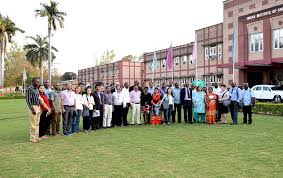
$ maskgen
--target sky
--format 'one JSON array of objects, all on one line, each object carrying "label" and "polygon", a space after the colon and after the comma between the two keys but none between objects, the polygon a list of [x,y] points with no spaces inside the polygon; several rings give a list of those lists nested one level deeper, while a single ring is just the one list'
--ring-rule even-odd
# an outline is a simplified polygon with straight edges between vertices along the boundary
[{"label": "sky", "polygon": [[[61,74],[68,71],[77,73],[79,69],[90,67],[96,65],[96,58],[99,61],[104,51],[114,49],[116,54],[115,61],[123,59],[122,57],[130,54],[140,56],[145,52],[168,48],[172,42],[173,46],[185,44],[194,41],[195,37],[195,30],[223,22],[223,0],[79,0],[57,0],[59,3],[59,10],[67,13],[65,19],[64,28],[52,33],[51,44],[59,50],[53,65],[58,69]],[[34,36],[37,34],[47,36],[47,18],[35,17],[34,10],[41,8],[40,3],[47,3],[50,1],[44,0],[0,0],[0,13],[3,15],[8,15],[21,29],[26,30],[24,34],[17,33],[14,39],[15,42],[22,46],[30,41],[25,36]]]}]

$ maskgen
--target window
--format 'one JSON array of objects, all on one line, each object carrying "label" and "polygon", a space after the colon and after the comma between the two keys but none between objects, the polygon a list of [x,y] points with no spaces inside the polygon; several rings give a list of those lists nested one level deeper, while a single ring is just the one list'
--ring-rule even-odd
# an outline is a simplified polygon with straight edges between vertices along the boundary
[{"label": "window", "polygon": [[196,78],[192,77],[191,76],[190,80],[191,85],[195,79]]},{"label": "window", "polygon": [[218,59],[222,59],[222,44],[218,44]]},{"label": "window", "polygon": [[182,84],[183,84],[187,83],[187,79],[185,78],[182,79]]},{"label": "window", "polygon": [[211,46],[210,49],[209,58],[213,60],[216,58],[216,46]]},{"label": "window", "polygon": [[256,33],[258,34],[254,34],[250,35],[250,52],[256,52],[263,51],[263,33]]},{"label": "window", "polygon": [[210,83],[212,84],[216,83],[216,76],[210,76]]},{"label": "window", "polygon": [[182,61],[182,64],[186,64],[187,60],[187,56],[183,56],[181,57]]},{"label": "window", "polygon": [[282,49],[283,47],[283,29],[276,29],[278,30],[274,30],[273,33],[273,48],[276,49]]},{"label": "window", "polygon": [[175,65],[179,65],[180,58],[179,57],[175,57],[174,59],[174,63]]},{"label": "window", "polygon": [[271,89],[268,87],[263,87],[263,91],[267,91],[271,92]]},{"label": "window", "polygon": [[166,59],[163,59],[162,62],[162,66],[163,68],[166,67]]},{"label": "window", "polygon": [[193,64],[193,59],[192,55],[189,55],[190,64]]},{"label": "window", "polygon": [[259,86],[257,87],[253,90],[260,91],[261,91],[261,87]]},{"label": "window", "polygon": [[208,86],[209,76],[205,76],[204,78],[205,82],[205,85]]},{"label": "window", "polygon": [[208,48],[209,47],[205,47],[205,60],[208,60],[209,55]]}]

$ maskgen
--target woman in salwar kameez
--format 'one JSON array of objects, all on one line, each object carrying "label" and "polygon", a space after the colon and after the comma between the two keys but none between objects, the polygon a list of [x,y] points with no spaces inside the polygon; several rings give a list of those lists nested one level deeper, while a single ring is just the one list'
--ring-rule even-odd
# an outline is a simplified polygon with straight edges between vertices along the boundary
[{"label": "woman in salwar kameez", "polygon": [[202,91],[202,87],[200,86],[199,85],[196,89],[196,91],[194,91],[192,97],[193,101],[193,105],[194,121],[197,123],[205,123],[205,96],[206,96],[205,92]]},{"label": "woman in salwar kameez", "polygon": [[209,87],[208,92],[206,95],[206,120],[207,124],[216,124],[217,104],[218,106],[218,97],[217,95],[213,93],[213,88],[211,87]]}]

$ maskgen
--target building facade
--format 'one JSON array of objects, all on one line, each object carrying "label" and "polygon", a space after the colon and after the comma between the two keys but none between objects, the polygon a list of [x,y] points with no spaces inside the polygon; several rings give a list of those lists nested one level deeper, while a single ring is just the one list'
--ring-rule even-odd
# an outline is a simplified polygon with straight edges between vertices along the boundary
[{"label": "building facade", "polygon": [[[195,78],[204,80],[208,87],[216,83],[222,83],[229,85],[233,80],[233,70],[232,53],[233,47],[232,43],[233,33],[235,33],[235,61],[234,80],[239,85],[243,85],[246,81],[252,86],[258,84],[283,84],[283,0],[228,0],[224,2],[223,16],[224,22],[222,23],[196,30],[197,48],[197,61],[191,60],[192,54],[193,42],[185,45],[174,47],[174,80],[182,84],[186,82],[192,83]],[[155,72],[153,80],[158,84],[162,81],[172,81],[172,72],[166,70],[166,54],[168,49],[157,51],[157,55],[159,67]],[[152,60],[153,52],[144,54],[145,64],[145,79],[147,83],[152,80],[152,72],[150,68]]]},{"label": "building facade", "polygon": [[101,65],[84,69],[79,70],[78,73],[78,79],[79,83],[89,84],[93,84],[98,82],[102,82],[107,85],[111,84],[115,82],[120,82],[120,84],[127,82],[131,85],[133,85],[135,80],[139,80],[141,84],[143,80],[143,63],[136,62],[122,61],[118,61],[110,64]]}]

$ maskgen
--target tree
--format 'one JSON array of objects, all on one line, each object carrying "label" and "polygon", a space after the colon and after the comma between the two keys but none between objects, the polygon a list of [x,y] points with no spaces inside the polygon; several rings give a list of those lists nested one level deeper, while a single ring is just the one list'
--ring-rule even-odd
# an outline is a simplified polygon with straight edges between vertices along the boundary
[{"label": "tree", "polygon": [[47,17],[48,21],[48,35],[49,43],[48,41],[49,46],[48,51],[48,78],[51,83],[51,64],[52,60],[51,47],[51,34],[52,30],[56,31],[57,29],[57,23],[59,23],[59,25],[62,29],[64,25],[64,16],[68,15],[64,12],[59,11],[58,6],[59,3],[54,1],[50,1],[50,6],[49,4],[41,3],[42,9],[36,10],[35,9],[36,16],[45,17]]},{"label": "tree", "polygon": [[126,55],[128,56],[124,56],[122,59],[122,60],[131,62],[135,62],[136,61],[138,57],[133,55]]},{"label": "tree", "polygon": [[76,73],[70,72],[65,72],[62,77],[63,82],[64,81],[69,80],[73,80],[77,78],[77,77]]},{"label": "tree", "polygon": [[[40,71],[40,82],[43,83],[43,64],[46,60],[47,62],[49,51],[49,44],[47,41],[47,37],[42,37],[39,35],[35,36],[37,37],[26,37],[33,40],[33,43],[27,44],[24,46],[24,50],[26,50],[26,59],[31,62],[31,64],[35,67],[39,67]],[[55,56],[53,52],[54,51],[56,52],[58,52],[58,51],[55,47],[51,46],[52,50],[53,50],[51,53],[53,61],[55,58]]]},{"label": "tree", "polygon": [[116,55],[114,51],[115,50],[110,50],[109,52],[108,48],[103,54],[100,61],[100,65],[104,64],[108,64],[114,61],[114,59]]},{"label": "tree", "polygon": [[23,33],[24,33],[24,31],[18,28],[14,22],[7,16],[5,16],[5,17],[0,14],[0,40],[1,44],[0,47],[1,51],[0,60],[0,88],[3,87],[4,87],[4,78],[5,80],[4,74],[5,60],[7,52],[7,47],[8,43],[12,42],[12,37],[15,36],[16,32],[19,31]]}]

